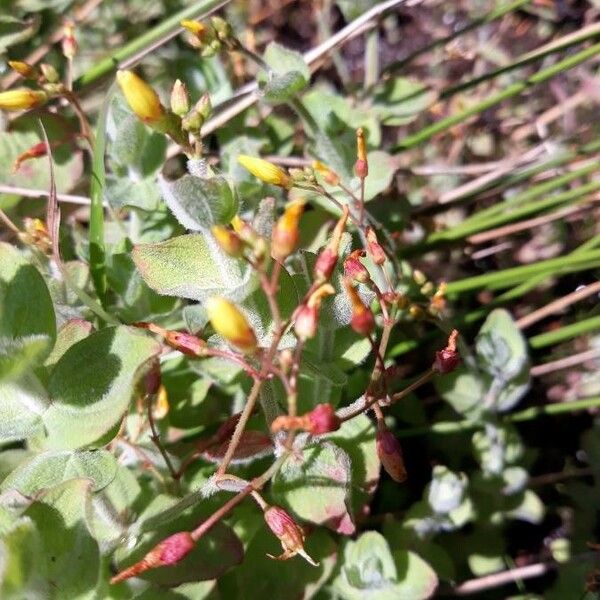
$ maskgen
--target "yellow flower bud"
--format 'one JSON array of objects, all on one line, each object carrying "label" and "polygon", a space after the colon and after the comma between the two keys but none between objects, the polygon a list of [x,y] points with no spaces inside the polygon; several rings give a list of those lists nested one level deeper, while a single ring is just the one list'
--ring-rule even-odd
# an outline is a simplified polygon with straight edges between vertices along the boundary
[{"label": "yellow flower bud", "polygon": [[202,23],[198,21],[190,20],[181,20],[180,25],[191,33],[198,38],[201,39],[203,35],[207,30],[206,26]]},{"label": "yellow flower bud", "polygon": [[305,202],[302,200],[290,202],[286,207],[284,213],[278,220],[273,229],[272,238],[272,248],[271,253],[274,258],[281,262],[295,250],[299,237],[299,221],[303,211]]},{"label": "yellow flower bud", "polygon": [[150,124],[160,121],[165,115],[164,109],[156,92],[150,86],[134,73],[130,71],[119,70],[117,73],[117,80],[122,90],[127,102],[135,114],[144,122]]},{"label": "yellow flower bud", "polygon": [[287,173],[279,167],[265,160],[259,158],[246,155],[241,155],[237,157],[239,163],[252,174],[263,182],[287,188],[291,187],[291,179]]},{"label": "yellow flower bud", "polygon": [[226,299],[221,297],[212,297],[206,301],[205,306],[209,319],[215,331],[232,344],[244,352],[251,353],[257,348],[257,342],[255,334],[245,317],[241,312],[233,303]]},{"label": "yellow flower bud", "polygon": [[21,61],[8,61],[8,65],[16,72],[20,75],[25,78],[31,78],[37,76],[37,70],[32,66],[25,62]]},{"label": "yellow flower bud", "polygon": [[4,92],[0,92],[0,109],[8,111],[29,109],[40,106],[46,102],[48,98],[47,94],[42,91],[37,91],[26,88],[22,88],[18,89],[10,90]]},{"label": "yellow flower bud", "polygon": [[338,185],[340,181],[340,177],[332,170],[326,165],[320,161],[316,160],[312,162],[312,167],[314,171],[319,173],[328,184],[334,186]]},{"label": "yellow flower bud", "polygon": [[220,225],[216,225],[211,228],[211,230],[219,246],[229,255],[233,257],[238,257],[242,256],[244,249],[244,242],[236,232]]}]

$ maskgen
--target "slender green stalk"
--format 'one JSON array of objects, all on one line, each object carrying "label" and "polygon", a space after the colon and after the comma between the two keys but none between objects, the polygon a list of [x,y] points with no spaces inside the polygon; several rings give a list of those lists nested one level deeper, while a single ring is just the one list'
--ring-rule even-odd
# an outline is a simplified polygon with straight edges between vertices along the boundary
[{"label": "slender green stalk", "polygon": [[111,72],[119,68],[120,64],[146,49],[152,47],[164,38],[168,38],[179,30],[181,20],[192,19],[213,11],[228,3],[230,0],[199,0],[169,17],[150,30],[115,51],[109,56],[94,65],[74,82],[74,89],[77,90],[96,81]]},{"label": "slender green stalk", "polygon": [[[596,408],[600,406],[600,396],[595,396],[575,401],[558,403],[529,408],[524,410],[507,415],[503,419],[504,422],[509,423],[530,421],[541,416],[547,416],[586,410]],[[467,432],[480,428],[484,425],[480,421],[465,420],[460,421],[454,421],[433,423],[429,426],[409,429],[399,432],[398,436],[402,438],[412,437],[431,433],[440,434],[447,434]]]},{"label": "slender green stalk", "polygon": [[519,57],[512,63],[469,80],[447,88],[440,93],[440,98],[445,99],[465,90],[470,89],[480,84],[493,79],[501,75],[528,65],[545,57],[579,44],[589,39],[599,38],[600,34],[600,30],[596,24],[582,31],[575,35],[570,35],[545,45],[540,48]]},{"label": "slender green stalk", "polygon": [[90,188],[90,197],[91,201],[90,210],[89,237],[90,272],[96,292],[103,306],[106,299],[105,249],[104,242],[104,220],[103,193],[105,185],[105,167],[104,162],[106,142],[106,123],[110,102],[115,90],[115,84],[113,84],[105,97],[98,119],[92,154],[92,168]]},{"label": "slender green stalk", "polygon": [[585,253],[569,255],[511,268],[492,272],[451,282],[447,286],[448,295],[453,295],[463,292],[485,288],[490,289],[498,287],[508,287],[536,275],[545,274],[555,276],[566,271],[571,272],[593,268],[600,265],[600,250],[594,250]]},{"label": "slender green stalk", "polygon": [[600,316],[596,316],[567,325],[555,330],[544,333],[534,336],[529,339],[529,343],[532,348],[538,349],[546,347],[595,331],[600,330]]},{"label": "slender green stalk", "polygon": [[[488,219],[467,224],[463,226],[432,234],[427,240],[428,243],[461,239],[477,233],[516,221],[535,213],[558,207],[563,204],[568,204],[600,189],[600,181],[595,181],[576,188],[520,207],[503,214],[499,214]],[[509,200],[502,205],[511,208],[515,203]]]},{"label": "slender green stalk", "polygon": [[445,37],[436,39],[431,43],[418,49],[410,54],[405,58],[388,65],[384,71],[384,75],[402,70],[405,66],[411,62],[417,57],[435,48],[444,46],[449,42],[458,37],[484,24],[489,23],[502,17],[510,12],[512,12],[528,4],[532,0],[516,0],[503,6],[497,8],[477,19],[471,22],[461,29]]},{"label": "slender green stalk", "polygon": [[524,204],[577,179],[588,174],[596,172],[600,169],[600,162],[595,161],[581,168],[532,186],[528,189],[490,207],[478,211],[471,217],[465,220],[457,226],[447,231],[452,232],[466,230],[470,229],[473,224],[487,221],[506,210],[514,208]]},{"label": "slender green stalk", "polygon": [[510,85],[482,101],[463,111],[449,116],[405,138],[396,146],[395,150],[405,150],[416,146],[437,134],[447,130],[456,125],[465,121],[471,117],[477,115],[507,99],[517,96],[530,87],[540,84],[586,61],[600,52],[600,43],[593,45],[546,68],[541,70],[524,80]]}]

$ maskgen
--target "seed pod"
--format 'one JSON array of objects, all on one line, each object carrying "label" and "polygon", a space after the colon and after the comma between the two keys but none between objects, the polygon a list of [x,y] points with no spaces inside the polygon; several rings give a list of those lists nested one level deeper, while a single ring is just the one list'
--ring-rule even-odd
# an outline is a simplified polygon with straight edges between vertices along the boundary
[{"label": "seed pod", "polygon": [[446,374],[454,371],[460,362],[460,355],[457,350],[457,341],[459,333],[456,329],[451,332],[448,340],[447,345],[444,349],[436,352],[436,357],[432,369],[441,374]]},{"label": "seed pod", "polygon": [[367,248],[368,252],[372,259],[376,264],[381,265],[386,261],[387,257],[382,247],[379,243],[375,232],[373,228],[369,226],[366,230]]},{"label": "seed pod", "polygon": [[206,348],[206,342],[200,338],[191,334],[184,332],[173,331],[165,330],[163,334],[167,344],[173,348],[189,356],[196,357],[203,356]]},{"label": "seed pod", "polygon": [[355,162],[354,169],[356,176],[364,180],[368,175],[369,172],[365,137],[364,132],[362,128],[358,128],[356,132],[357,146],[357,161]]},{"label": "seed pod", "polygon": [[257,347],[257,340],[254,332],[243,314],[233,303],[226,299],[221,297],[212,297],[207,300],[205,304],[206,310],[212,325],[216,332],[232,344],[244,352],[249,353],[254,351]]},{"label": "seed pod", "polygon": [[407,479],[407,473],[404,463],[402,450],[399,441],[389,429],[385,425],[383,421],[379,421],[376,437],[376,447],[379,458],[385,470],[393,480],[401,483]]},{"label": "seed pod", "polygon": [[318,316],[322,299],[327,296],[335,293],[335,289],[328,283],[322,285],[313,292],[307,301],[298,308],[295,314],[294,321],[294,330],[299,339],[304,341],[315,336],[316,334],[318,322]]},{"label": "seed pod", "polygon": [[115,584],[130,578],[135,577],[148,570],[164,566],[171,566],[178,563],[186,557],[195,547],[195,542],[191,534],[188,531],[176,533],[168,537],[155,546],[150,552],[145,555],[143,559],[130,567],[122,571],[112,578],[110,583]]},{"label": "seed pod", "polygon": [[298,554],[304,558],[310,564],[314,566],[319,566],[306,552],[303,545],[305,537],[302,529],[298,526],[290,515],[282,508],[278,506],[267,506],[264,512],[264,518],[266,523],[270,529],[280,541],[283,549],[283,554],[277,557],[270,555],[266,556],[275,560],[287,560]]}]

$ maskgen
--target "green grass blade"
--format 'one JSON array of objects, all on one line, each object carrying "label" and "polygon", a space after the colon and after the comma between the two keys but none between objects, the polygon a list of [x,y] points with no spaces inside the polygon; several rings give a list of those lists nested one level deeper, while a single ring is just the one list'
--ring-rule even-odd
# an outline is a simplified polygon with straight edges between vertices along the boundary
[{"label": "green grass blade", "polygon": [[76,91],[96,81],[111,72],[119,68],[121,62],[131,58],[143,50],[154,45],[162,39],[176,33],[180,28],[180,20],[193,19],[215,10],[227,4],[230,0],[200,0],[174,14],[146,33],[133,40],[93,66],[74,82],[74,87]]}]

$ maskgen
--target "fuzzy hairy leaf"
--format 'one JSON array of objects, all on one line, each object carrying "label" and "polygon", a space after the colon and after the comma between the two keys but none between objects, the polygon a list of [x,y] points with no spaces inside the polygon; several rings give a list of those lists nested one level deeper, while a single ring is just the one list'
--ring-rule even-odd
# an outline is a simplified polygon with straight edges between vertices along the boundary
[{"label": "fuzzy hairy leaf", "polygon": [[160,346],[146,334],[135,329],[123,326],[106,328],[94,333],[70,347],[60,359],[51,373],[48,389],[53,402],[42,417],[48,432],[48,447],[55,449],[76,448],[92,444],[110,431],[119,423],[131,400],[136,382],[140,376],[142,368],[159,352]]}]

